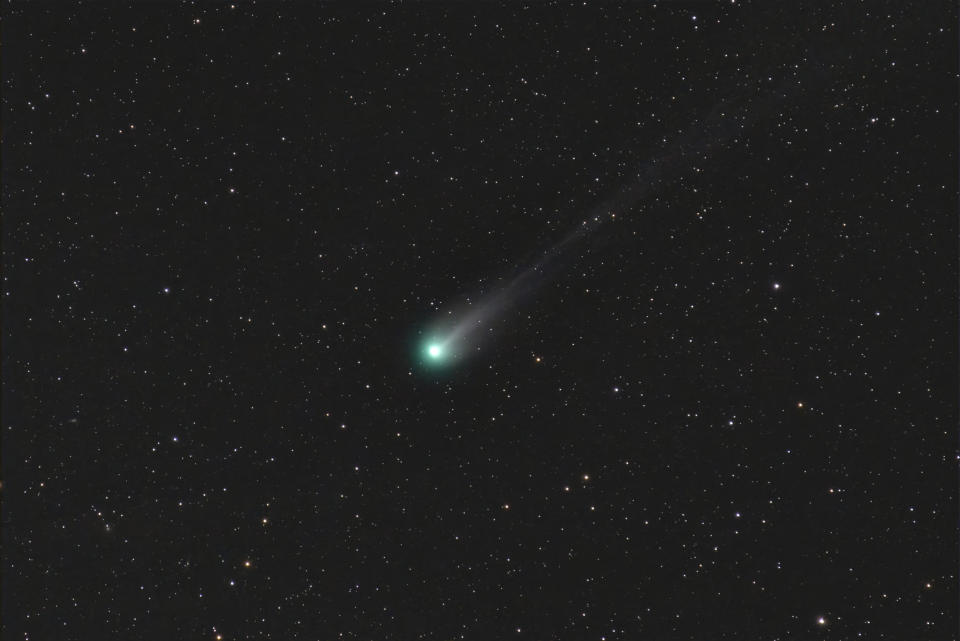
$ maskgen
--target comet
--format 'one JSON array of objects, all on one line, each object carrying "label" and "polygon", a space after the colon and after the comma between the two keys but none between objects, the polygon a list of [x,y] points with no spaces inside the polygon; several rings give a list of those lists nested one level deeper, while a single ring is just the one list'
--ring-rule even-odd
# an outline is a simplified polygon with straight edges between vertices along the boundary
[{"label": "comet", "polygon": [[578,240],[584,237],[595,227],[603,222],[599,217],[593,217],[544,252],[538,261],[502,285],[480,296],[476,302],[470,301],[449,312],[428,330],[420,348],[422,361],[429,366],[449,366],[457,363],[479,350],[484,339],[495,331],[495,323],[510,308],[515,306],[521,299],[534,292],[553,275],[559,272],[563,265],[562,258],[569,256],[568,249]]},{"label": "comet", "polygon": [[675,157],[679,158],[682,154],[676,150],[669,156],[665,156],[649,164],[635,182],[622,189],[611,198],[597,207],[568,234],[545,251],[537,261],[501,286],[483,294],[477,299],[450,311],[426,332],[420,348],[421,362],[432,367],[448,367],[463,361],[466,357],[479,351],[484,338],[493,333],[495,321],[524,297],[531,294],[556,274],[560,273],[570,257],[572,248],[602,225],[616,218],[617,214],[628,212],[652,191],[659,181],[664,169],[671,165]]},{"label": "comet", "polygon": [[420,360],[429,366],[442,367],[454,365],[479,350],[484,338],[493,333],[495,323],[509,308],[562,270],[577,243],[619,215],[637,215],[639,205],[665,184],[667,179],[696,164],[701,166],[715,149],[720,149],[731,140],[736,144],[744,129],[745,114],[749,114],[753,125],[762,120],[759,114],[766,113],[799,90],[799,85],[782,95],[775,91],[765,100],[744,105],[740,100],[721,101],[703,118],[696,121],[684,132],[671,140],[663,138],[652,158],[637,168],[631,179],[605,201],[594,207],[574,229],[544,252],[535,263],[501,286],[481,293],[477,300],[450,310],[424,333],[420,349]]}]

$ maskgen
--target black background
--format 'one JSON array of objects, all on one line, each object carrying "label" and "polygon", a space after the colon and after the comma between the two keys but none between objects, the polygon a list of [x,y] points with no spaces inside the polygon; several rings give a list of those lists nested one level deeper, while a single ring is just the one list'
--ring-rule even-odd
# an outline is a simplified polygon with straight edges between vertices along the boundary
[{"label": "black background", "polygon": [[[3,636],[20,639],[956,639],[957,13],[952,3],[843,3],[843,7],[734,2],[727,4],[275,4],[8,4],[3,22],[3,466]],[[419,345],[430,325],[525,269],[587,220],[589,231],[563,249],[561,265],[502,311],[476,355],[445,369],[424,366]]]}]

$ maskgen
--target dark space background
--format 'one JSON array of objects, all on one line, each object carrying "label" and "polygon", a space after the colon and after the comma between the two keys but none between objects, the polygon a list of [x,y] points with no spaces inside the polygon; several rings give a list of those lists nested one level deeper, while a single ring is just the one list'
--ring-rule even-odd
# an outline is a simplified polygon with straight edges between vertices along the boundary
[{"label": "dark space background", "polygon": [[[666,639],[957,639],[957,11],[954,3],[735,3],[644,4],[115,4],[6,2],[3,23],[3,637],[25,641],[111,639],[601,640]],[[448,368],[426,368],[418,349],[426,328],[464,299],[477,300],[594,217],[588,232],[564,248],[562,265],[503,310],[477,355]]]}]

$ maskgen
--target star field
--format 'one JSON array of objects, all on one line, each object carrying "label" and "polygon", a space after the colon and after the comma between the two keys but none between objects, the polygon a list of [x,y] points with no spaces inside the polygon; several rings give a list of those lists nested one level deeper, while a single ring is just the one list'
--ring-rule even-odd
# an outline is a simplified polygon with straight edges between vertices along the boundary
[{"label": "star field", "polygon": [[[584,640],[947,640],[957,634],[957,12],[954,4],[848,3],[810,7],[737,1],[720,3],[548,4],[8,4],[3,26],[3,637],[25,641],[111,639]],[[484,320],[455,359],[433,331],[464,318]]]}]

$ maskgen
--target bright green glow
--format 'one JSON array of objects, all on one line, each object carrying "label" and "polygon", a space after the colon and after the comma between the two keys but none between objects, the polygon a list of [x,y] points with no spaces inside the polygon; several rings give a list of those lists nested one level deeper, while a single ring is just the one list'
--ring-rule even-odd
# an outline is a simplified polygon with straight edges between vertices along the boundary
[{"label": "bright green glow", "polygon": [[416,346],[414,356],[416,361],[423,367],[429,370],[443,370],[456,363],[459,357],[457,346],[444,334],[437,332],[420,337]]}]

